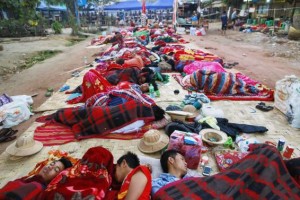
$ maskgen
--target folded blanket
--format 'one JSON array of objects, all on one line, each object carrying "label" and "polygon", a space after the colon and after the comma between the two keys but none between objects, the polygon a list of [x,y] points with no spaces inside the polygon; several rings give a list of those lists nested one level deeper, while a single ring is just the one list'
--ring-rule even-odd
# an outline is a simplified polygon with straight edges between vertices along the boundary
[{"label": "folded blanket", "polygon": [[209,177],[197,178],[189,178],[180,180],[167,185],[162,188],[155,194],[154,199],[158,200],[179,199],[220,199],[224,200],[231,199],[299,199],[300,195],[300,186],[289,173],[279,151],[274,147],[267,145],[251,145],[253,151],[239,162],[225,171]]}]

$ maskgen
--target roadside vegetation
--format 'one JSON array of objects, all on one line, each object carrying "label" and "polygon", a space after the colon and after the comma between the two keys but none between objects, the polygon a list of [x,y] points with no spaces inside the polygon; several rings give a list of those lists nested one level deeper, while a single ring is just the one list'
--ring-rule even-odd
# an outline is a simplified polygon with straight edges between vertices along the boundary
[{"label": "roadside vegetation", "polygon": [[24,62],[19,66],[18,67],[20,70],[27,69],[31,67],[35,64],[41,62],[54,56],[62,52],[63,51],[55,50],[44,50],[46,51],[41,51],[34,53],[33,54],[26,57]]}]

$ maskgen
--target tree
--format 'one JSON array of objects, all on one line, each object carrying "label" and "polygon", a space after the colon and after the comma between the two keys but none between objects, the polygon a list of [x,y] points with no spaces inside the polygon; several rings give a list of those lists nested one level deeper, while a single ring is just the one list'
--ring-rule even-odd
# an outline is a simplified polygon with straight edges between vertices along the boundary
[{"label": "tree", "polygon": [[294,13],[295,15],[296,4],[296,0],[288,0],[288,2],[290,5],[291,3],[293,8],[290,15],[290,19],[293,24]]},{"label": "tree", "polygon": [[36,6],[39,1],[39,0],[22,1],[12,0],[6,0],[4,1],[0,1],[0,10],[2,9],[8,12],[14,19],[19,20],[19,22],[24,24],[28,22],[28,20],[33,20],[37,18],[35,12]]},{"label": "tree", "polygon": [[76,13],[77,0],[46,0],[47,4],[57,5],[58,4],[62,4],[66,5],[67,9],[67,13],[68,19],[69,24],[72,29],[72,35],[78,35],[79,27],[79,26],[76,21]]}]

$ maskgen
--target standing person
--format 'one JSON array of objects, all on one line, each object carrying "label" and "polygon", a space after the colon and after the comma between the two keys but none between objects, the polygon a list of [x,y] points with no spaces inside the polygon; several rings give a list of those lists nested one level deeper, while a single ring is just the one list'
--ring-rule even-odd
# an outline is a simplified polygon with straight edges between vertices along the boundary
[{"label": "standing person", "polygon": [[30,176],[26,176],[7,183],[1,190],[0,188],[0,199],[8,199],[15,200],[13,199],[20,200],[18,199],[27,200],[39,199],[40,195],[45,189],[48,184],[62,171],[67,168],[72,167],[72,165],[71,161],[66,158],[63,157],[62,159],[56,160],[45,166],[38,172],[38,174]]},{"label": "standing person", "polygon": [[198,25],[198,20],[197,15],[195,10],[193,13],[193,16],[191,17],[192,25],[195,27],[199,26]]},{"label": "standing person", "polygon": [[227,27],[228,19],[226,12],[227,11],[223,11],[222,15],[221,16],[221,20],[222,24],[221,29],[221,33],[222,35],[226,35],[226,31]]},{"label": "standing person", "polygon": [[235,7],[233,10],[233,13],[231,15],[231,20],[233,25],[233,29],[234,31],[235,27],[237,16],[237,11]]}]

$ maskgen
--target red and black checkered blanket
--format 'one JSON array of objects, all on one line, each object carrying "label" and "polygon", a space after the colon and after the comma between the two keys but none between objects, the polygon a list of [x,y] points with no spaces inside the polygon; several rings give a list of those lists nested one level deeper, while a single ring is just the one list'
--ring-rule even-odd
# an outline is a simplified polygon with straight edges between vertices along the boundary
[{"label": "red and black checkered blanket", "polygon": [[125,126],[134,122],[138,120],[143,120],[147,123],[153,121],[154,121],[154,114],[152,109],[150,105],[146,105],[140,102],[132,100],[122,104],[111,107],[102,107],[98,106],[92,107],[83,107],[67,108],[59,110],[55,113],[51,115],[46,117],[47,124],[59,123],[71,127],[76,139],[83,139],[93,137],[96,135],[105,135],[110,133]]},{"label": "red and black checkered blanket", "polygon": [[252,152],[238,163],[225,171],[209,177],[197,178],[194,177],[180,180],[169,184],[160,189],[154,196],[154,200],[182,199],[186,200],[203,199],[207,200],[216,199],[226,200],[229,199],[239,199],[243,200],[248,199],[285,199],[289,200],[294,199],[300,199],[300,186],[290,174],[280,154],[275,147],[264,145],[253,145],[254,148]]}]

